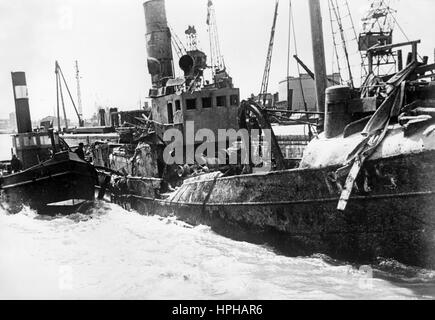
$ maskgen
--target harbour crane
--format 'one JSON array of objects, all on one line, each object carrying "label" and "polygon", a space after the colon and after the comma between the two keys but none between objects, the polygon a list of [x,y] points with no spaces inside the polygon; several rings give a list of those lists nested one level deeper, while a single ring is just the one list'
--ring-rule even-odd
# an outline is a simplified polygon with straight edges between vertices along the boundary
[{"label": "harbour crane", "polygon": [[211,62],[213,77],[218,73],[226,70],[224,59],[221,53],[217,26],[216,17],[214,6],[212,0],[208,0],[207,20],[206,22],[208,26],[209,37],[210,41],[210,46]]},{"label": "harbour crane", "polygon": [[260,91],[259,98],[260,102],[261,100],[263,101],[263,105],[265,105],[266,101],[269,81],[269,77],[270,73],[272,57],[274,44],[275,33],[277,18],[278,14],[279,0],[276,0],[275,8],[272,27],[271,32],[270,42],[269,43],[265,67],[263,77]]}]

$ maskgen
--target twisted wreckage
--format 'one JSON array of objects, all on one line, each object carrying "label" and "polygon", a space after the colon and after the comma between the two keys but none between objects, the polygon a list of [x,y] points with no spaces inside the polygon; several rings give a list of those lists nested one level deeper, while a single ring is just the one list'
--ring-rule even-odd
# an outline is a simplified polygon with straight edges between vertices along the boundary
[{"label": "twisted wreckage", "polygon": [[[162,134],[169,128],[180,127],[183,131],[187,120],[194,118],[199,125],[210,129],[240,127],[249,129],[254,122],[263,129],[270,128],[267,110],[252,100],[242,101],[240,108],[231,102],[238,99],[238,90],[234,89],[226,73],[222,81],[201,87],[194,84],[202,75],[200,51],[191,51],[181,59],[189,63],[180,63],[186,75],[183,80],[173,78],[171,69],[166,64],[172,59],[163,1],[152,0],[145,3],[148,33],[147,37],[150,70],[154,86],[150,94],[153,99],[151,117],[139,119],[143,124],[134,128],[136,137],[124,144],[98,143],[92,147],[94,164],[99,167],[101,197],[110,194],[113,200],[133,208],[142,213],[174,216],[193,224],[207,224],[219,232],[241,239],[272,243],[278,248],[294,254],[321,252],[337,257],[370,261],[380,256],[394,258],[405,263],[424,266],[435,266],[435,120],[435,84],[432,80],[435,64],[419,61],[417,51],[419,41],[397,44],[377,45],[367,50],[370,59],[385,51],[390,52],[400,47],[412,46],[407,66],[394,74],[381,77],[375,75],[370,64],[369,74],[360,89],[338,86],[327,88],[324,119],[324,132],[310,141],[296,169],[289,167],[282,154],[277,137],[272,137],[273,166],[270,172],[250,173],[253,167],[215,165],[169,166],[164,165]],[[226,106],[219,107],[219,100],[225,101]],[[156,45],[166,50],[155,51]],[[238,113],[239,123],[235,122]]]}]

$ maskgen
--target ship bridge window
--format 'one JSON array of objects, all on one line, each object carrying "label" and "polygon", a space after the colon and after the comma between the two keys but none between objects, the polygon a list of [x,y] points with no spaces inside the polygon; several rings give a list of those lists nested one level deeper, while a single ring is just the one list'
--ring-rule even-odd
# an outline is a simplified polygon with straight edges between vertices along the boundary
[{"label": "ship bridge window", "polygon": [[239,104],[239,96],[237,95],[231,95],[230,98],[230,105],[233,106],[238,106]]},{"label": "ship bridge window", "polygon": [[180,100],[177,100],[175,101],[176,111],[180,111],[181,109],[181,104]]},{"label": "ship bridge window", "polygon": [[189,110],[195,110],[196,108],[196,99],[186,99],[186,109]]},{"label": "ship bridge window", "polygon": [[212,106],[212,101],[211,97],[204,97],[206,98],[202,98],[202,108],[211,108]]},{"label": "ship bridge window", "polygon": [[226,96],[220,96],[216,97],[216,105],[219,107],[226,107],[227,105],[226,100]]},{"label": "ship bridge window", "polygon": [[36,137],[34,136],[28,136],[30,137],[25,137],[23,138],[24,146],[33,146],[37,145],[36,141]]}]

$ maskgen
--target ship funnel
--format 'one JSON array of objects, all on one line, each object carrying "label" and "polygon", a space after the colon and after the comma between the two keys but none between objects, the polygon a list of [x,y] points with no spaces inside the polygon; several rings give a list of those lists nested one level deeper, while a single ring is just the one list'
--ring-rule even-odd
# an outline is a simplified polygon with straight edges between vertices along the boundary
[{"label": "ship funnel", "polygon": [[162,80],[166,78],[173,78],[174,74],[173,69],[173,59],[171,41],[171,34],[167,24],[167,20],[164,0],[149,0],[144,3],[146,26],[146,43],[148,59],[148,69],[152,79],[153,86],[163,86]]},{"label": "ship funnel", "polygon": [[13,89],[15,104],[17,127],[18,133],[28,133],[32,132],[32,126],[30,114],[28,94],[26,81],[26,77],[24,72],[11,72],[12,79]]}]

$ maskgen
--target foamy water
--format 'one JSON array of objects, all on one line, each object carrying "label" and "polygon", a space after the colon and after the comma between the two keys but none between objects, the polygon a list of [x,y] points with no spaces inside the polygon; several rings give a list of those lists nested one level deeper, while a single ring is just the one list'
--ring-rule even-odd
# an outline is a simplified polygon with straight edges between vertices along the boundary
[{"label": "foamy water", "polygon": [[349,265],[332,266],[320,258],[292,258],[278,255],[268,248],[247,243],[234,241],[220,236],[203,226],[193,228],[177,220],[143,216],[132,212],[127,212],[115,205],[100,203],[92,211],[90,215],[77,215],[52,219],[38,217],[33,211],[26,210],[14,216],[0,212],[0,298],[65,299],[276,299],[407,299],[435,297],[434,274],[430,272],[421,278],[396,279],[394,275],[388,281],[375,277],[371,278],[365,273]]}]

